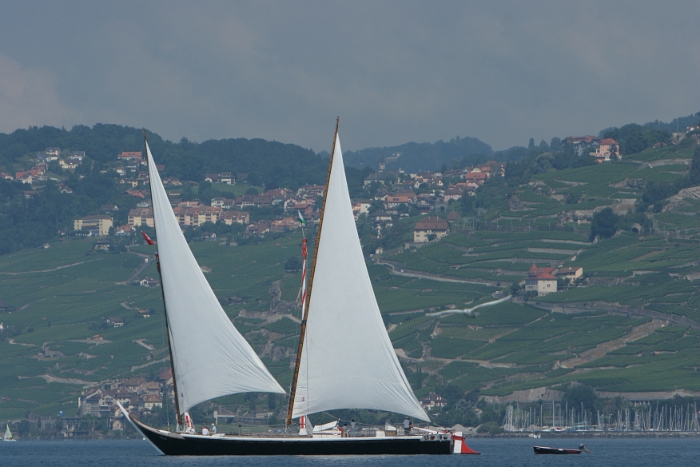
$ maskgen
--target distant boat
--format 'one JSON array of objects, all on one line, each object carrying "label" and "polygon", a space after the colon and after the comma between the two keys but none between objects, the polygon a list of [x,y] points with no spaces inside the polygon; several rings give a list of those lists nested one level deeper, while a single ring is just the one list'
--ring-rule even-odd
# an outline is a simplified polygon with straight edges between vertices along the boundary
[{"label": "distant boat", "polygon": [[590,454],[589,450],[585,448],[581,443],[578,449],[574,448],[569,449],[565,448],[556,448],[541,446],[533,446],[534,452],[536,454],[579,454],[584,450]]},{"label": "distant boat", "polygon": [[9,426],[9,424],[6,424],[6,432],[5,430],[3,441],[9,442],[13,442],[16,441],[11,432]]}]

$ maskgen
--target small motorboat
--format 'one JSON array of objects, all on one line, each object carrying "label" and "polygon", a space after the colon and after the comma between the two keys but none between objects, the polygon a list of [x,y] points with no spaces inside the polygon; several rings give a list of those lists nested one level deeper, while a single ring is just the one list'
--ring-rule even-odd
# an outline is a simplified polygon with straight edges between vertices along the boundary
[{"label": "small motorboat", "polygon": [[581,443],[578,449],[574,448],[556,448],[541,446],[533,446],[534,452],[536,454],[579,454],[584,451],[590,454],[589,450],[585,448]]}]

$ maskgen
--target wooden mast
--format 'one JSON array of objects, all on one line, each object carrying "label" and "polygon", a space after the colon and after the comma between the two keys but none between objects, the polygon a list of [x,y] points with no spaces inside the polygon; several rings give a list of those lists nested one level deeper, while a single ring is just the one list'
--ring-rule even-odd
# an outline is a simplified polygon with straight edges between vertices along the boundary
[{"label": "wooden mast", "polygon": [[[182,417],[180,412],[178,395],[172,348],[167,310],[162,277],[158,255],[156,252],[156,260],[157,268],[161,282],[161,292],[163,303],[167,337],[168,343],[170,363],[173,381],[174,400],[176,409],[176,417],[178,425],[182,426]],[[147,143],[146,132],[144,127],[143,131],[144,141],[144,151],[147,163],[149,163]],[[153,189],[149,190],[152,208],[154,208],[153,197]],[[154,211],[154,228],[157,232],[155,221],[156,216]],[[150,171],[149,169],[149,186],[150,184]],[[163,397],[167,397],[165,392]]]},{"label": "wooden mast", "polygon": [[301,363],[301,357],[307,322],[310,301],[314,278],[315,269],[318,255],[317,255],[321,237],[325,209],[334,157],[335,146],[338,134],[339,118],[337,116],[335,130],[330,159],[324,195],[319,221],[316,243],[314,249],[314,254],[312,266],[310,274],[307,298],[305,308],[303,311],[297,356],[296,355],[295,367],[290,394],[286,424],[287,426],[291,425],[292,419],[293,405],[296,393],[298,376]]}]

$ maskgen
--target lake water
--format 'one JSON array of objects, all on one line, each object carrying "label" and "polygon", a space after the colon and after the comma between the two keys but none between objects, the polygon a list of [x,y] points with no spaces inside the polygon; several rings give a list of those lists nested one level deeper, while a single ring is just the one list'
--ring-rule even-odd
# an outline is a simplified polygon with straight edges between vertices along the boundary
[{"label": "lake water", "polygon": [[[555,466],[559,467],[574,466],[688,467],[700,466],[700,438],[686,439],[591,439],[468,439],[469,446],[483,453],[479,456],[465,455],[437,456],[356,456],[320,457],[169,457],[160,455],[147,441],[19,441],[15,443],[0,443],[0,466],[15,467],[35,466],[76,467],[86,466],[115,467],[146,465],[150,467],[207,466],[265,467],[269,466],[354,467],[358,466],[387,467],[463,466],[508,467]],[[534,455],[532,448],[534,444],[557,447],[577,447],[581,441],[591,450],[591,454],[561,456],[551,455]]]}]

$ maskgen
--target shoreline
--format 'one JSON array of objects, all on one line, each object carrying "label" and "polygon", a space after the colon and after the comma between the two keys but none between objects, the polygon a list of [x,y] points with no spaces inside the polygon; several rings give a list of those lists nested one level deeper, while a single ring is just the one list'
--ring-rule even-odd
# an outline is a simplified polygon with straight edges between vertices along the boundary
[{"label": "shoreline", "polygon": [[[622,438],[626,439],[645,438],[700,438],[700,431],[644,432],[636,432],[632,431],[624,432],[606,431],[608,432],[590,432],[541,432],[541,438],[529,438],[530,432],[514,432],[502,433],[494,435],[485,433],[465,433],[467,439],[531,439],[534,443],[539,439],[545,440],[545,439],[608,438]],[[138,441],[143,437],[136,435],[132,436],[126,435],[119,437],[100,436],[80,437],[35,437],[19,439],[17,441],[77,441],[81,442],[90,441]]]},{"label": "shoreline", "polygon": [[[700,432],[696,431],[672,431],[668,432],[662,431],[656,432],[626,431],[628,432],[605,431],[599,432],[590,431],[586,432],[540,432],[540,439],[577,438],[695,438],[700,437]],[[509,433],[501,433],[496,435],[484,434],[470,434],[466,436],[469,438],[529,438],[530,432],[511,432]],[[534,441],[539,438],[530,438]]]}]

